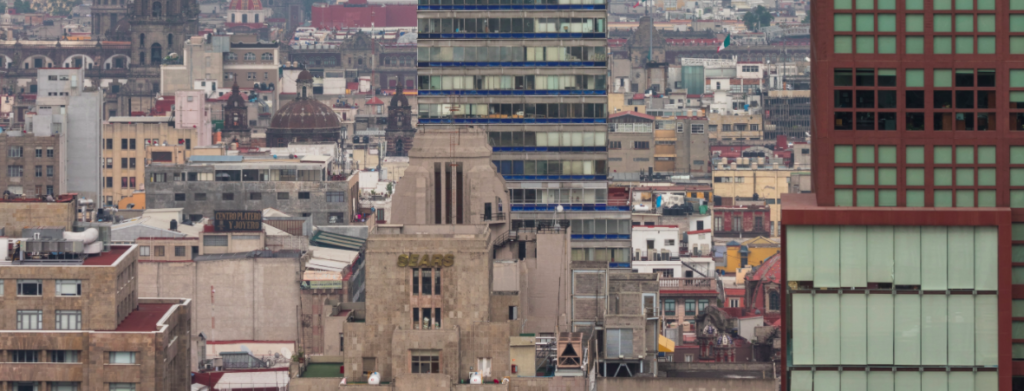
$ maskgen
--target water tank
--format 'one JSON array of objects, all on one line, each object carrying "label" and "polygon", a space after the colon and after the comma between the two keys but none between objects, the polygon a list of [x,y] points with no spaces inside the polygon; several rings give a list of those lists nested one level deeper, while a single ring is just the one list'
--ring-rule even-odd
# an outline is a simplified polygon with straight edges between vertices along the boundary
[{"label": "water tank", "polygon": [[482,376],[477,372],[470,372],[470,384],[473,385],[478,385],[482,384]]},{"label": "water tank", "polygon": [[765,158],[763,157],[759,157],[758,156],[757,161],[759,165],[764,165],[765,161]]},{"label": "water tank", "polygon": [[380,376],[379,372],[373,372],[368,379],[368,384],[371,385],[379,385],[380,383]]}]

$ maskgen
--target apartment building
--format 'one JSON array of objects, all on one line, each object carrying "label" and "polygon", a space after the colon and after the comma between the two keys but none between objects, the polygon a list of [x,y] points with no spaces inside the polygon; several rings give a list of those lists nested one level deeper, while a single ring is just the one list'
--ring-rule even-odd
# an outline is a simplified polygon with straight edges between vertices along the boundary
[{"label": "apartment building", "polygon": [[122,198],[131,197],[135,192],[144,190],[146,166],[151,163],[160,163],[183,164],[190,158],[197,131],[193,128],[176,128],[170,116],[162,117],[112,117],[103,125],[102,146],[102,169],[103,205],[117,205]]}]

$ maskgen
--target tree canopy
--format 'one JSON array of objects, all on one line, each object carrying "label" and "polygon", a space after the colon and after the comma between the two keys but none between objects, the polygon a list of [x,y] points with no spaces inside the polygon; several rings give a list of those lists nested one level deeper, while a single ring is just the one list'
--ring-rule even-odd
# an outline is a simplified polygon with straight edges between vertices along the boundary
[{"label": "tree canopy", "polygon": [[763,6],[760,5],[745,14],[742,19],[748,31],[756,31],[758,28],[770,26],[774,18],[774,16]]}]

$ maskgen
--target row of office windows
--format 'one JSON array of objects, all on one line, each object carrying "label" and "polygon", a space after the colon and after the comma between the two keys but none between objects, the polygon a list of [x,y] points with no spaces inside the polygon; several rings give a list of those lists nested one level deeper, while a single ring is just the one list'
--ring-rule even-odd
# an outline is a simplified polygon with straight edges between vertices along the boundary
[{"label": "row of office windows", "polygon": [[490,76],[430,76],[420,75],[419,80],[419,90],[426,90],[550,90],[555,91],[578,90],[603,90],[607,87],[605,75],[578,75],[544,76],[527,75],[521,76],[498,75]]},{"label": "row of office windows", "polygon": [[[8,157],[13,158],[20,158],[24,157],[24,146],[10,146],[8,152]],[[50,158],[54,157],[54,151],[53,147],[47,147],[45,152],[45,156]],[[39,147],[36,147],[34,156],[38,158],[43,157],[43,148]]]},{"label": "row of office windows", "polygon": [[150,182],[186,181],[190,182],[201,181],[235,182],[242,181],[322,181],[324,174],[322,170],[271,169],[248,169],[244,170],[218,170],[211,172],[150,173]]},{"label": "row of office windows", "polygon": [[499,118],[503,119],[524,118],[606,118],[606,104],[600,103],[521,103],[511,104],[493,103],[491,104],[418,104],[419,118],[424,119],[470,118]]},{"label": "row of office windows", "polygon": [[[326,202],[335,203],[345,202],[345,192],[326,192]],[[287,192],[272,192],[269,194],[276,194],[273,199],[282,200],[287,200],[291,198],[291,193]],[[220,195],[220,201],[235,201],[235,192],[225,192]],[[211,200],[206,193],[193,193],[193,201],[206,201]],[[264,192],[248,192],[248,200],[262,200]],[[188,200],[187,193],[174,193],[174,201],[183,202]],[[310,199],[310,192],[297,192],[296,199],[305,200]]]},{"label": "row of office windows", "polygon": [[548,47],[536,47],[502,46],[498,47],[418,47],[418,62],[442,61],[461,62],[555,62],[599,62],[607,60],[607,51],[605,47],[579,47],[575,46],[565,47],[560,46]]},{"label": "row of office windows", "polygon": [[[54,297],[74,297],[81,296],[82,290],[82,280],[55,280],[54,287]],[[17,287],[17,296],[44,296],[43,280],[39,279],[16,279]],[[3,296],[5,280],[0,280],[0,296]]]},{"label": "row of office windows", "polygon": [[489,132],[488,137],[490,145],[497,147],[509,147],[516,146],[531,147],[535,146],[548,147],[575,147],[606,146],[606,133],[602,132],[534,132],[530,131],[520,132]]},{"label": "row of office windows", "polygon": [[462,18],[418,19],[418,33],[423,34],[457,34],[502,33],[605,33],[605,18],[562,18]]}]

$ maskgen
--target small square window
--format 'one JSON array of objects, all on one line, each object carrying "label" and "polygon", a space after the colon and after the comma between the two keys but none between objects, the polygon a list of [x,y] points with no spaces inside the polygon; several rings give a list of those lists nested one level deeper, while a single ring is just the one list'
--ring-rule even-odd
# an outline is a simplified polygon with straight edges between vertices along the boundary
[{"label": "small square window", "polygon": [[933,54],[952,54],[952,38],[947,36],[940,37],[933,37]]},{"label": "small square window", "polygon": [[878,191],[878,206],[883,207],[892,207],[897,206],[897,190],[888,190],[884,189]]},{"label": "small square window", "polygon": [[834,49],[835,53],[840,54],[847,54],[852,53],[853,49],[852,47],[853,45],[852,36],[834,36]]},{"label": "small square window", "polygon": [[953,195],[952,190],[936,190],[933,194],[933,207],[953,207]]},{"label": "small square window", "polygon": [[993,36],[979,36],[977,43],[977,54],[996,54],[996,38]]},{"label": "small square window", "polygon": [[857,207],[871,207],[875,206],[874,194],[874,190],[866,189],[857,190]]},{"label": "small square window", "polygon": [[996,190],[978,190],[978,207],[996,207]]},{"label": "small square window", "polygon": [[910,14],[905,16],[905,24],[906,32],[924,32],[924,16],[920,14]]},{"label": "small square window", "polygon": [[956,39],[956,54],[974,54],[974,36],[957,36]]},{"label": "small square window", "polygon": [[978,164],[996,164],[996,150],[994,146],[978,146]]},{"label": "small square window", "polygon": [[957,146],[956,151],[956,164],[967,165],[974,164],[974,146]]},{"label": "small square window", "polygon": [[[853,163],[853,147],[849,145],[836,145],[834,149],[834,157],[835,163]],[[1020,147],[1022,148],[1022,158],[1024,158],[1024,147]]]},{"label": "small square window", "polygon": [[952,70],[948,69],[935,69],[933,72],[933,87],[953,87],[952,79],[953,80],[952,74]]},{"label": "small square window", "polygon": [[852,0],[834,0],[834,9],[851,9],[852,7]]},{"label": "small square window", "polygon": [[906,87],[924,87],[924,70],[920,69],[906,69]]},{"label": "small square window", "polygon": [[839,32],[852,32],[852,21],[853,19],[851,14],[836,14],[834,17],[834,31]]},{"label": "small square window", "polygon": [[897,19],[895,14],[878,14],[878,32],[896,32]]},{"label": "small square window", "polygon": [[974,207],[974,190],[957,190],[956,193],[956,207]]},{"label": "small square window", "polygon": [[906,193],[906,207],[925,207],[925,201],[924,190],[908,190]]},{"label": "small square window", "polygon": [[950,10],[951,8],[951,0],[933,0],[933,9],[936,10]]},{"label": "small square window", "polygon": [[925,186],[924,173],[924,169],[920,168],[906,168],[906,186]]},{"label": "small square window", "polygon": [[875,173],[874,168],[867,167],[869,168],[857,168],[857,186],[873,186],[875,183]]},{"label": "small square window", "polygon": [[857,44],[856,52],[859,54],[871,54],[875,53],[874,44],[874,36],[858,36],[856,40]]},{"label": "small square window", "polygon": [[961,14],[956,16],[956,32],[974,32],[974,14]]},{"label": "small square window", "polygon": [[277,199],[280,200],[285,200],[289,199],[289,193],[287,192],[278,192],[277,195]]},{"label": "small square window", "polygon": [[952,186],[952,169],[946,168],[936,168],[933,172],[933,182],[934,186]]},{"label": "small square window", "polygon": [[952,146],[935,146],[933,149],[933,164],[952,164]]},{"label": "small square window", "polygon": [[298,194],[298,198],[301,199],[310,199],[310,193],[308,192],[299,192]]},{"label": "small square window", "polygon": [[874,14],[856,14],[856,30],[859,32],[874,32]]},{"label": "small square window", "polygon": [[856,158],[858,164],[870,164],[874,163],[874,146],[866,145],[868,146],[857,146],[856,150],[857,154]]},{"label": "small square window", "polygon": [[975,186],[974,177],[974,170],[970,168],[958,168],[956,171],[956,185],[960,187],[971,187]]},{"label": "small square window", "polygon": [[878,146],[878,157],[879,163],[884,164],[896,164],[897,162],[896,152],[897,148],[896,146]]},{"label": "small square window", "polygon": [[835,189],[835,206],[853,206],[853,191],[849,189]]},{"label": "small square window", "polygon": [[924,8],[924,0],[905,0],[905,8],[908,10],[923,10]]},{"label": "small square window", "polygon": [[[907,164],[925,164],[924,151],[924,146],[906,146],[906,160]],[[1022,160],[1024,160],[1024,147],[1022,147]]]},{"label": "small square window", "polygon": [[878,168],[878,184],[882,186],[897,186],[897,168]]},{"label": "small square window", "polygon": [[1024,36],[1010,36],[1010,54],[1024,54]]},{"label": "small square window", "polygon": [[[996,176],[995,169],[991,168],[979,168],[978,171],[978,186],[996,186]],[[1024,187],[1024,175],[1021,175],[1021,182]],[[1012,177],[1012,173],[1013,169],[1011,169],[1011,179]]]},{"label": "small square window", "polygon": [[933,32],[952,32],[952,16],[948,14],[937,14],[933,16]]},{"label": "small square window", "polygon": [[836,185],[853,185],[853,169],[846,167],[836,167],[834,170],[834,180]]}]

